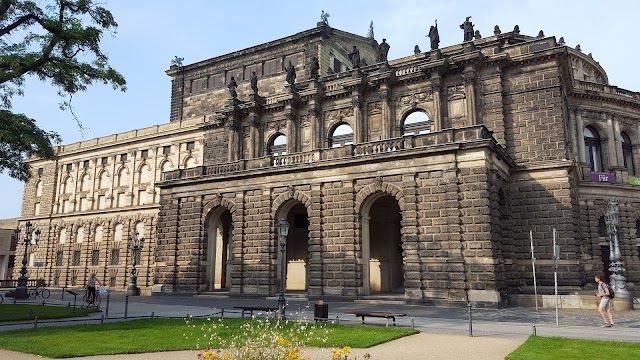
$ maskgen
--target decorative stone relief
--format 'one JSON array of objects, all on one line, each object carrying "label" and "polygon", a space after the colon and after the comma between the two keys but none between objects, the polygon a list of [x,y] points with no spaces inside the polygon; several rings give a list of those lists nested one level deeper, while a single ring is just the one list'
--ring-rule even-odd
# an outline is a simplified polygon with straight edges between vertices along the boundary
[{"label": "decorative stone relief", "polygon": [[367,104],[367,106],[368,114],[371,115],[378,113],[382,111],[382,105],[380,101],[376,101],[378,102],[375,102]]},{"label": "decorative stone relief", "polygon": [[267,123],[267,129],[270,130],[274,131],[278,131],[283,128],[286,128],[287,124],[287,120],[281,120],[279,121],[274,121]]},{"label": "decorative stone relief", "polygon": [[329,120],[341,119],[345,117],[352,116],[353,116],[354,112],[354,108],[350,107],[348,108],[333,110],[326,112],[326,119]]}]

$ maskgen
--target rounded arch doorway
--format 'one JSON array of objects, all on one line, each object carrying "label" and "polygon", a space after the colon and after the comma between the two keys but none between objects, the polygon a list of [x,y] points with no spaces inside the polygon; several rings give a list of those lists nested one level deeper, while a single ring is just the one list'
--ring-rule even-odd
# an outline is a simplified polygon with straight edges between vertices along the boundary
[{"label": "rounded arch doorway", "polygon": [[[309,223],[307,209],[305,205],[295,200],[290,200],[283,204],[278,213],[277,219],[286,219],[289,225],[289,231],[286,239],[285,256],[285,291],[307,291],[309,284],[309,228],[308,230]],[[281,272],[279,268],[277,272],[278,281],[280,281]],[[278,264],[281,264],[280,257],[282,254],[278,250]]]},{"label": "rounded arch doorway", "polygon": [[401,236],[401,214],[398,202],[394,196],[386,193],[379,192],[372,195],[364,202],[362,210],[362,256],[364,276],[363,289],[364,294],[381,294],[400,293],[404,294],[405,290],[404,283],[404,261]]},{"label": "rounded arch doorway", "polygon": [[231,277],[230,267],[232,258],[232,254],[231,250],[233,229],[234,228],[230,211],[223,207],[218,207],[211,211],[207,218],[206,225],[206,240],[204,246],[204,256],[206,291],[210,291],[228,289],[231,283],[230,275]]}]

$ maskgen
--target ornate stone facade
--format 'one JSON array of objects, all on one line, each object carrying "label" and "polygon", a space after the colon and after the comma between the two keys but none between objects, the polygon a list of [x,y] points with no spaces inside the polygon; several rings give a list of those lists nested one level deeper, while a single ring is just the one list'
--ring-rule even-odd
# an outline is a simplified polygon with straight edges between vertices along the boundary
[{"label": "ornate stone facade", "polygon": [[[166,73],[173,78],[170,124],[64,146],[56,163],[32,160],[33,167],[43,171],[25,186],[22,221],[31,220],[45,230],[45,243],[35,252],[46,262],[46,280],[60,286],[82,282],[90,271],[97,271],[115,287],[124,288],[130,259],[125,240],[138,230],[146,239],[138,284],[150,290],[155,283],[162,292],[197,292],[225,290],[232,294],[275,295],[279,281],[279,247],[274,223],[284,218],[291,226],[286,242],[286,288],[317,297],[363,298],[387,293],[415,302],[480,302],[496,306],[532,286],[529,235],[531,230],[536,244],[540,285],[553,285],[551,234],[556,228],[561,251],[559,284],[565,290],[577,289],[592,281],[594,273],[605,272],[607,245],[597,230],[609,197],[620,198],[622,252],[629,283],[640,282],[640,195],[633,176],[640,163],[640,94],[608,85],[606,73],[592,58],[556,42],[554,37],[532,37],[510,32],[381,63],[376,62],[378,44],[372,39],[349,34],[320,23],[317,28],[258,46],[186,66],[173,66]],[[354,44],[369,65],[350,70],[347,56]],[[285,86],[285,69],[290,60],[297,70],[297,83]],[[237,98],[230,99],[226,85],[232,75],[238,83]],[[313,56],[320,60],[319,80],[311,78],[309,70]],[[259,78],[257,95],[250,88],[249,79],[254,70]],[[120,263],[113,261],[119,250]]]}]

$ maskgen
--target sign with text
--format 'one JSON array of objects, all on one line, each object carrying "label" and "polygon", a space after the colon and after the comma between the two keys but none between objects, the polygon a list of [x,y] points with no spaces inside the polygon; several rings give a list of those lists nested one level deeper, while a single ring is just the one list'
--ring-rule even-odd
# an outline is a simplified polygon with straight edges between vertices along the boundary
[{"label": "sign with text", "polygon": [[595,173],[591,173],[591,180],[595,182],[604,182],[615,183],[616,181],[616,177],[614,173],[599,173],[593,172]]},{"label": "sign with text", "polygon": [[629,183],[632,185],[640,186],[640,177],[629,176]]}]

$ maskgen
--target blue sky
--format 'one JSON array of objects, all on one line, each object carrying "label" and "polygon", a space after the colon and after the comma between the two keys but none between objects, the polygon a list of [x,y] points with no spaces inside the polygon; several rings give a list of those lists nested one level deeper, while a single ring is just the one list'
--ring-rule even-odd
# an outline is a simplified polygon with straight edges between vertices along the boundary
[{"label": "blue sky", "polygon": [[[640,91],[640,73],[635,66],[640,50],[632,36],[638,36],[634,26],[640,5],[632,1],[491,1],[420,1],[416,0],[326,1],[267,1],[247,0],[240,2],[192,0],[173,1],[159,0],[104,0],[120,26],[114,37],[106,33],[102,47],[110,57],[111,64],[127,78],[128,92],[122,93],[102,85],[95,85],[73,99],[75,113],[88,130],[83,138],[88,139],[169,122],[170,78],[164,73],[174,56],[180,56],[188,64],[284,37],[316,26],[322,9],[330,14],[329,23],[332,27],[366,36],[370,20],[374,22],[375,37],[379,42],[384,37],[390,45],[389,60],[410,55],[417,43],[423,51],[429,48],[427,34],[430,27],[437,18],[442,47],[462,42],[463,33],[459,26],[468,15],[484,37],[492,35],[494,26],[498,24],[503,32],[511,31],[517,23],[523,34],[535,36],[542,29],[547,36],[563,36],[570,47],[580,44],[583,52],[591,54],[606,70],[611,84],[633,91]],[[61,134],[64,144],[80,141],[83,137],[70,113],[59,111],[56,89],[31,78],[26,85],[24,98],[14,98],[14,110],[36,119],[40,127]],[[23,184],[0,173],[0,185],[4,206],[0,207],[0,219],[20,216]]]}]

